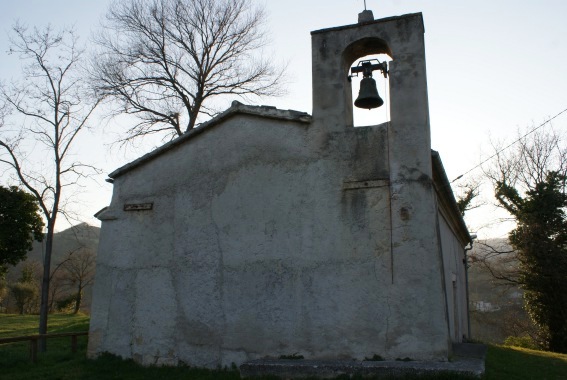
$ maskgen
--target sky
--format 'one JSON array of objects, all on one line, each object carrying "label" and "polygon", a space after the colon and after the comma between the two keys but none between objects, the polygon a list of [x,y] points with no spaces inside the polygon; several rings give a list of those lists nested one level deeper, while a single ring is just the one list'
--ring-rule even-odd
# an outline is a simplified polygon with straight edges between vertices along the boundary
[{"label": "sky", "polygon": [[[567,107],[565,63],[567,59],[567,24],[564,19],[567,9],[567,2],[558,0],[519,1],[507,0],[479,0],[472,2],[449,0],[366,0],[367,8],[372,10],[376,19],[409,13],[422,12],[424,20],[432,148],[439,151],[450,181],[469,170],[491,155],[491,142],[513,141],[519,131],[540,124]],[[263,100],[259,103],[285,109],[293,109],[311,113],[311,50],[310,31],[356,23],[358,13],[364,9],[364,0],[292,0],[280,1],[256,1],[265,7],[268,17],[266,25],[273,43],[267,48],[276,63],[288,63],[287,96]],[[0,17],[0,80],[7,81],[19,75],[20,63],[15,56],[5,54],[9,47],[7,34],[11,25],[17,20],[27,25],[41,27],[49,23],[55,27],[74,25],[83,42],[87,42],[96,29],[111,0],[28,0],[12,1],[4,0]],[[114,136],[112,122],[94,121],[93,131],[83,135],[76,152],[80,158],[99,167],[104,173],[85,183],[76,208],[83,221],[93,225],[101,225],[93,214],[110,203],[112,186],[104,181],[108,173],[140,156],[154,146],[147,145],[127,151],[110,146]],[[488,205],[467,215],[467,221],[472,232],[478,232],[480,237],[505,235],[505,228],[487,227],[491,221],[501,216]],[[355,125],[366,125],[381,121],[387,116],[384,109],[355,114]],[[552,128],[560,133],[567,125],[567,114],[553,120]],[[462,183],[480,172],[475,170],[454,184]],[[490,189],[485,187],[483,191],[488,203],[492,202]],[[58,230],[66,229],[69,225],[62,220]]]}]

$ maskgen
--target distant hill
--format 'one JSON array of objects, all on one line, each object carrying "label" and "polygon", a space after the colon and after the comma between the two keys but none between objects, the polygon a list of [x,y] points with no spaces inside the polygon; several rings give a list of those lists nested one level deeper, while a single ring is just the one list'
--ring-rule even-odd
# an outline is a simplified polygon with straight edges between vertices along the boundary
[{"label": "distant hill", "polygon": [[[57,263],[63,259],[68,253],[80,248],[85,248],[91,250],[96,254],[100,233],[100,228],[86,223],[82,223],[65,230],[54,234],[54,247],[52,257],[52,263]],[[29,252],[27,256],[28,260],[36,260],[43,263],[45,240],[42,242],[34,242],[33,250]]]}]

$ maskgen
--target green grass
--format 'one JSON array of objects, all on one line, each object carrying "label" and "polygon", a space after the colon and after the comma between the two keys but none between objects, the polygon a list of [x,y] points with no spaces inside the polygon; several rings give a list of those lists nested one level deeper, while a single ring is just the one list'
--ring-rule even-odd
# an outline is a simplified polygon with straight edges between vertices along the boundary
[{"label": "green grass", "polygon": [[[78,354],[71,354],[71,337],[53,338],[47,340],[48,352],[45,354],[40,354],[38,364],[32,364],[29,359],[29,342],[20,342],[0,345],[0,379],[19,379],[42,378],[51,379],[64,378],[57,374],[65,372],[65,363],[71,363],[77,358],[84,357],[87,344],[87,336],[78,337]],[[28,335],[38,335],[39,315],[0,315],[0,338],[4,338]],[[56,333],[88,331],[89,317],[81,315],[55,314],[48,317],[48,333]]]},{"label": "green grass", "polygon": [[[238,371],[228,369],[215,371],[185,367],[143,367],[130,360],[123,360],[111,355],[103,355],[95,360],[89,360],[85,357],[87,342],[87,337],[79,337],[79,352],[72,354],[70,348],[70,338],[48,339],[48,352],[40,355],[36,364],[32,364],[28,358],[29,343],[20,343],[0,345],[0,379],[20,380],[29,379],[79,379],[83,380],[116,379],[138,379],[235,380],[240,379]],[[489,346],[484,380],[498,380],[533,379],[544,380],[567,379],[567,355],[517,348],[497,346]],[[0,338],[37,334],[38,316],[0,315]],[[48,333],[53,333],[88,330],[89,317],[57,314],[49,317]],[[420,377],[419,379],[463,380],[471,377],[454,375]],[[406,380],[418,378],[414,376],[401,377]],[[267,377],[263,380],[277,379],[273,377]],[[361,379],[359,376],[352,379]]]},{"label": "green grass", "polygon": [[[16,336],[30,335],[34,335],[38,334],[39,315],[22,315],[0,314],[0,337],[4,338]],[[61,314],[51,314],[48,319],[48,333],[74,332],[77,331],[88,331],[89,321],[89,317],[83,315]]]},{"label": "green grass", "polygon": [[490,380],[503,379],[510,380],[531,379],[544,380],[567,379],[567,355],[527,349],[516,347],[491,346],[488,349],[486,365],[486,373],[485,378]]}]

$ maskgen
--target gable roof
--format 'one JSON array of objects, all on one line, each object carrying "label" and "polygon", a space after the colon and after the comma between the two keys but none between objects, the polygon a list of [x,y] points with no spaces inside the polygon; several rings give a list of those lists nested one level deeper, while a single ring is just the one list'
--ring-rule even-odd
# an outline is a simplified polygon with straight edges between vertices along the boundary
[{"label": "gable roof", "polygon": [[131,170],[140,166],[149,161],[197,136],[236,115],[250,115],[263,118],[286,121],[290,121],[307,124],[311,124],[312,118],[308,113],[294,110],[282,110],[272,106],[255,106],[245,105],[237,101],[233,101],[230,107],[226,110],[212,119],[189,131],[177,138],[163,145],[131,162],[115,170],[108,175],[111,179],[117,178]]}]

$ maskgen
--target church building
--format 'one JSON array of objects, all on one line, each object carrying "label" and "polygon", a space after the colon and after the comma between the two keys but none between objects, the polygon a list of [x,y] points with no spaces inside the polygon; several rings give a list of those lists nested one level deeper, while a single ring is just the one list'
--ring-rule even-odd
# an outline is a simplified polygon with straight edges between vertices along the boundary
[{"label": "church building", "polygon": [[[423,22],[421,12],[375,20],[366,11],[357,24],[312,31],[313,114],[261,106],[249,106],[237,102],[210,121],[111,173],[113,195],[110,204],[96,215],[102,222],[93,298],[88,351],[91,357],[106,351],[148,365],[187,365],[214,368],[255,359],[299,355],[307,359],[362,359],[378,355],[384,358],[448,361],[453,344],[468,337],[465,249],[472,240],[457,206],[438,153],[431,149]],[[372,73],[388,75],[390,96],[382,107],[389,107],[390,121],[377,125],[354,128],[352,85],[349,76],[358,71],[368,80]],[[363,86],[369,99],[358,99],[356,104],[370,109],[382,100],[374,96],[370,79]],[[370,61],[352,68],[358,58],[385,53],[393,59],[387,65]]]}]

